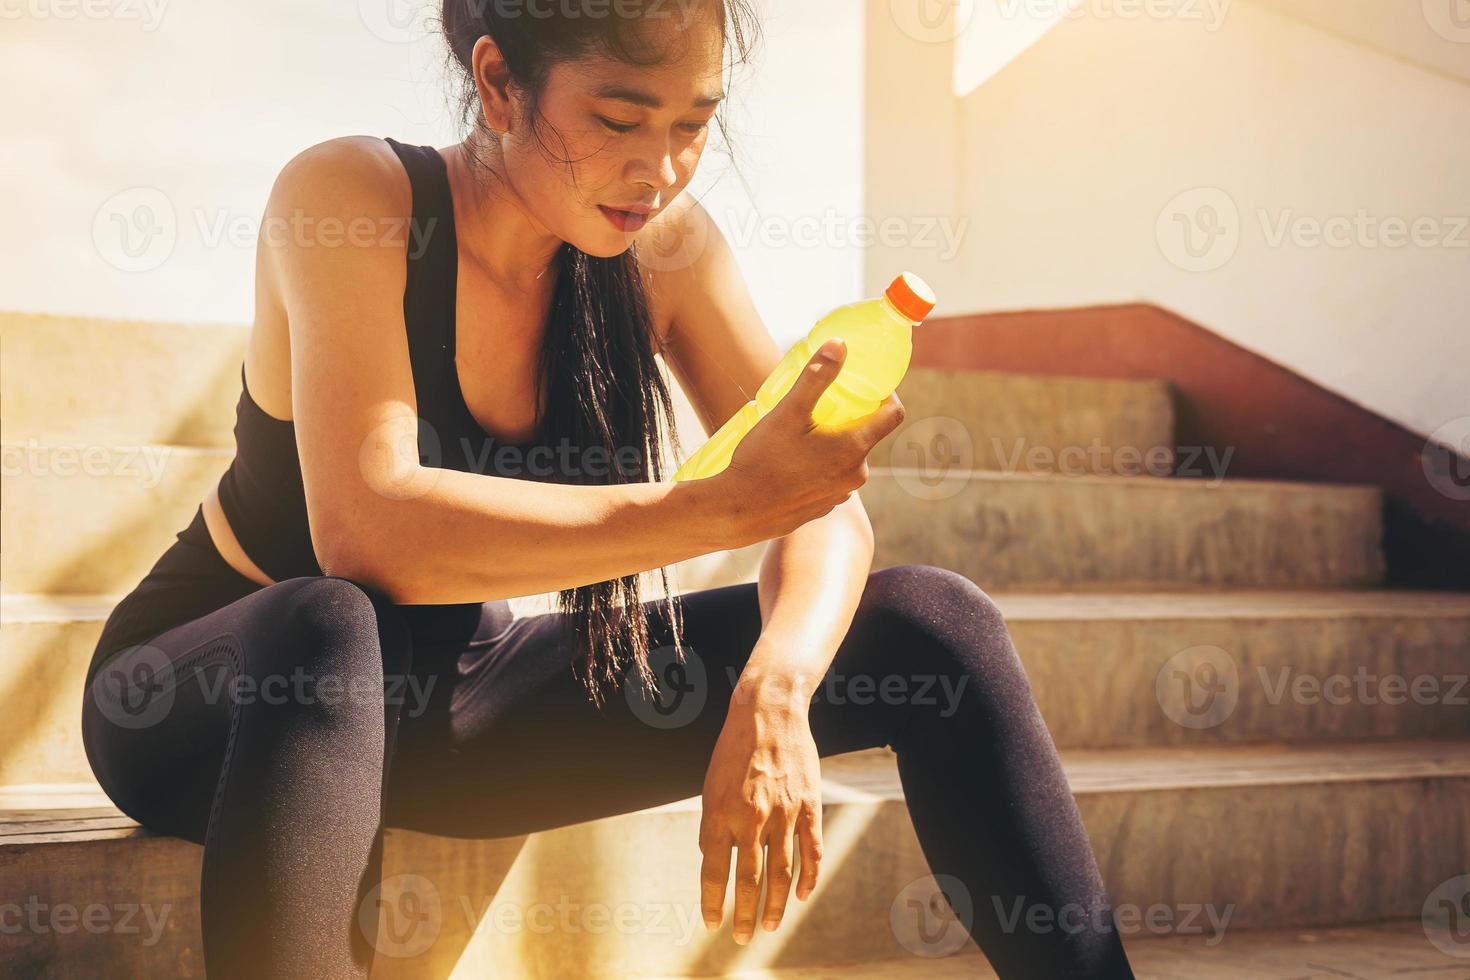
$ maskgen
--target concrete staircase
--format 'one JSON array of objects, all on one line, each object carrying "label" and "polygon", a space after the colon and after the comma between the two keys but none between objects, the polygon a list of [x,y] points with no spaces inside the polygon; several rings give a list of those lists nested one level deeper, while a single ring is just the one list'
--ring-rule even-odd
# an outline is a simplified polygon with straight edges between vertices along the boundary
[{"label": "concrete staircase", "polygon": [[[875,451],[864,498],[879,534],[878,566],[913,561],[947,566],[968,575],[1001,603],[1058,746],[1116,906],[1141,977],[1385,976],[1407,967],[1434,977],[1470,977],[1470,945],[1451,909],[1469,908],[1470,873],[1470,596],[1382,591],[1380,495],[1374,488],[1235,481],[1217,464],[1196,479],[1166,478],[1175,462],[1171,400],[1165,384],[913,370],[901,390],[910,419]],[[0,972],[23,976],[202,975],[197,898],[200,848],[141,830],[114,810],[91,781],[77,729],[84,668],[110,606],[146,572],[228,462],[245,329],[0,315],[0,415],[3,419],[0,603],[0,906],[13,901],[21,931],[0,929]],[[382,914],[418,909],[421,917],[387,934],[377,976],[676,977],[683,976],[841,977],[987,975],[976,951],[943,914],[907,817],[890,752],[879,750],[824,760],[826,875],[809,903],[792,902],[782,928],[742,947],[698,921],[698,799],[515,839],[462,842],[390,830]],[[760,547],[685,563],[675,571],[681,590],[754,579]],[[699,426],[684,405],[681,428],[692,449]],[[541,611],[546,596],[514,601],[519,613]]]}]

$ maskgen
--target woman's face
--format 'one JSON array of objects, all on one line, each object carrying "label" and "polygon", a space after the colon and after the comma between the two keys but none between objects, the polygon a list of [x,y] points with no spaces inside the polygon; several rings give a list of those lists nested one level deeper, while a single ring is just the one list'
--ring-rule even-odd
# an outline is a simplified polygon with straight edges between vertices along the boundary
[{"label": "woman's face", "polygon": [[530,212],[550,233],[592,255],[606,258],[626,251],[653,216],[665,209],[692,179],[705,146],[722,90],[722,44],[719,26],[705,18],[691,24],[672,14],[665,23],[650,21],[657,50],[671,52],[668,63],[647,69],[602,56],[554,65],[540,100],[541,119],[534,134],[526,124],[514,127],[501,139],[507,178]]}]

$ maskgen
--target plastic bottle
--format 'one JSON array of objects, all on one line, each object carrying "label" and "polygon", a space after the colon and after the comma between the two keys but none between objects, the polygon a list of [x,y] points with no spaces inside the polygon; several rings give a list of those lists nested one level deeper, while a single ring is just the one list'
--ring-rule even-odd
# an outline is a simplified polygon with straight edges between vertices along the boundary
[{"label": "plastic bottle", "polygon": [[869,415],[896,388],[908,369],[912,350],[912,328],[927,317],[936,303],[931,287],[914,274],[906,272],[897,277],[881,297],[840,306],[821,319],[804,338],[791,347],[754,396],[675,472],[674,481],[708,478],[726,469],[738,444],[756,423],[781,400],[819,347],[829,338],[841,338],[847,346],[847,356],[839,373],[817,402],[811,417],[819,424],[834,425]]}]

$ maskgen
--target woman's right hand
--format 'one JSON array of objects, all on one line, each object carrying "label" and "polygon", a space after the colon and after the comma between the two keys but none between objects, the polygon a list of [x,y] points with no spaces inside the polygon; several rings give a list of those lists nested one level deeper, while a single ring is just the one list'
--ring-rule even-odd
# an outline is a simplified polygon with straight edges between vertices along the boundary
[{"label": "woman's right hand", "polygon": [[846,345],[836,338],[827,340],[810,359],[789,391],[751,430],[738,445],[727,468],[709,479],[720,482],[737,547],[783,536],[808,522],[825,515],[868,482],[867,456],[873,447],[903,421],[905,410],[895,393],[888,396],[870,415],[835,426],[817,424],[811,416],[816,403],[839,372],[846,355]]}]

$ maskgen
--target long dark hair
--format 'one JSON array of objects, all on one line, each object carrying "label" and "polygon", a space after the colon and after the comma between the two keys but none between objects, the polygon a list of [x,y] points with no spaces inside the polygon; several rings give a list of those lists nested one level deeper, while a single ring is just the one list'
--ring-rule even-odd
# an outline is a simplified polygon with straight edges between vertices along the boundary
[{"label": "long dark hair", "polygon": [[[545,444],[603,450],[611,460],[627,460],[626,446],[637,450],[639,465],[608,465],[606,480],[596,481],[583,465],[552,478],[567,483],[659,481],[664,475],[659,445],[666,434],[676,455],[680,449],[669,390],[651,350],[656,337],[636,247],[609,259],[590,255],[565,242],[553,260],[556,278],[536,379],[537,403],[546,405],[536,431]],[[487,35],[499,46],[514,84],[520,91],[540,150],[552,154],[542,134],[552,126],[539,111],[539,99],[552,65],[598,52],[636,66],[661,65],[668,53],[653,50],[638,29],[645,21],[687,8],[670,0],[624,0],[570,17],[564,3],[530,14],[524,9],[511,16],[497,0],[443,0],[441,12],[443,34],[463,84],[459,106],[462,117],[479,139],[495,141],[483,117],[472,73],[472,52],[477,39]],[[658,687],[649,662],[649,632],[637,574],[560,591],[557,602],[576,650],[575,666],[591,700],[601,708],[605,687],[615,687],[630,667],[647,692]],[[731,64],[748,62],[759,26],[747,0],[701,0],[700,12],[717,17]],[[682,621],[666,568],[659,568],[676,658],[683,660]],[[727,136],[722,114],[712,120],[722,137]]]}]

